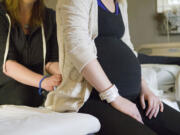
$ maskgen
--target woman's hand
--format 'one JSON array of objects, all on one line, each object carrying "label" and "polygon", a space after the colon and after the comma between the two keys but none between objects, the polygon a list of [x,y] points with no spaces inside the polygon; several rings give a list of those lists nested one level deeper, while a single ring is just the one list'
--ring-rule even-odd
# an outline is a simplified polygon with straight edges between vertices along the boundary
[{"label": "woman's hand", "polygon": [[159,112],[159,111],[163,112],[164,108],[163,104],[158,97],[153,94],[149,89],[147,85],[143,79],[142,86],[142,91],[141,89],[140,99],[141,105],[143,109],[146,109],[146,106],[145,101],[147,101],[148,105],[146,112],[146,116],[150,119],[153,117],[156,118]]},{"label": "woman's hand", "polygon": [[42,84],[42,88],[46,90],[47,91],[53,91],[54,89],[54,87],[59,86],[61,84],[62,80],[62,79],[61,75],[53,75],[49,77],[47,77],[47,78],[43,80]]},{"label": "woman's hand", "polygon": [[141,123],[144,124],[142,120],[142,118],[136,105],[137,104],[135,104],[132,102],[128,100],[127,99],[120,96],[116,98],[117,99],[110,104],[116,109],[125,114],[130,116],[131,117],[135,119]]}]

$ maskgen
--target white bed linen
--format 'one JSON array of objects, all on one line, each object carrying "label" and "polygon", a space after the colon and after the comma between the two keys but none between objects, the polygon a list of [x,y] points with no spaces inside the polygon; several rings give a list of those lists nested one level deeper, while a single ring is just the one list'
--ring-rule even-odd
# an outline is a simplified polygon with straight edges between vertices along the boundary
[{"label": "white bed linen", "polygon": [[90,133],[94,133],[98,131],[100,128],[100,124],[98,120],[94,117],[90,115],[86,114],[74,113],[60,113],[52,112],[46,109],[42,108],[34,108],[22,106],[21,106],[2,105],[4,106],[0,106],[0,135],[86,135]]},{"label": "white bed linen", "polygon": [[145,79],[148,85],[148,86],[153,93],[159,97],[165,103],[178,111],[180,111],[176,98],[175,93],[176,95],[176,90],[178,90],[179,89],[175,89],[176,76],[177,76],[180,70],[180,66],[175,65],[171,65],[153,64],[143,64],[141,65],[142,69],[142,75],[144,79]]}]

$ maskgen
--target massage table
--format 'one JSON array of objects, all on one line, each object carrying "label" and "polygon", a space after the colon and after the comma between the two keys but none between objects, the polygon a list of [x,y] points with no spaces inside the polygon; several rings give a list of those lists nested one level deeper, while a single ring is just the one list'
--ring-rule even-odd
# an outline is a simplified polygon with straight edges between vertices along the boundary
[{"label": "massage table", "polygon": [[44,108],[34,108],[23,106],[6,105],[2,105],[1,107],[0,105],[0,135],[85,135],[94,133],[98,132],[100,128],[100,124],[98,120],[98,119],[93,116],[87,114],[77,113],[61,113],[53,112]]}]

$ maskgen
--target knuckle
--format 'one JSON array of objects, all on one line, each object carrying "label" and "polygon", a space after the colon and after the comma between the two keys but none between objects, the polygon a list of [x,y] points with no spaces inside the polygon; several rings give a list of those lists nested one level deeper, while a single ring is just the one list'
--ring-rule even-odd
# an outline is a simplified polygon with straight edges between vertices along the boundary
[{"label": "knuckle", "polygon": [[138,114],[135,115],[137,116],[135,117],[140,118],[140,115]]},{"label": "knuckle", "polygon": [[159,104],[163,104],[162,105],[164,104],[160,101],[159,100]]},{"label": "knuckle", "polygon": [[134,113],[130,115],[134,116],[132,117],[136,117],[136,114]]},{"label": "knuckle", "polygon": [[150,108],[148,109],[152,108],[152,104],[149,104],[148,108]]}]

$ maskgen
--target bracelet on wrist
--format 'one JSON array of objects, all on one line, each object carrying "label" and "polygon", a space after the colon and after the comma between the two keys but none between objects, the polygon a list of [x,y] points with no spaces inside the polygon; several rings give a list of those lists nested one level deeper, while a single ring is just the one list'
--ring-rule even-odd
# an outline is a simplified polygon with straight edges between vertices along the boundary
[{"label": "bracelet on wrist", "polygon": [[43,80],[47,78],[47,76],[45,76],[40,80],[39,85],[39,90],[38,91],[39,95],[42,95],[42,84]]},{"label": "bracelet on wrist", "polygon": [[119,95],[119,93],[117,87],[114,85],[105,91],[100,93],[99,95],[102,101],[105,100],[109,103],[113,102],[115,99],[116,101],[116,99]]}]

